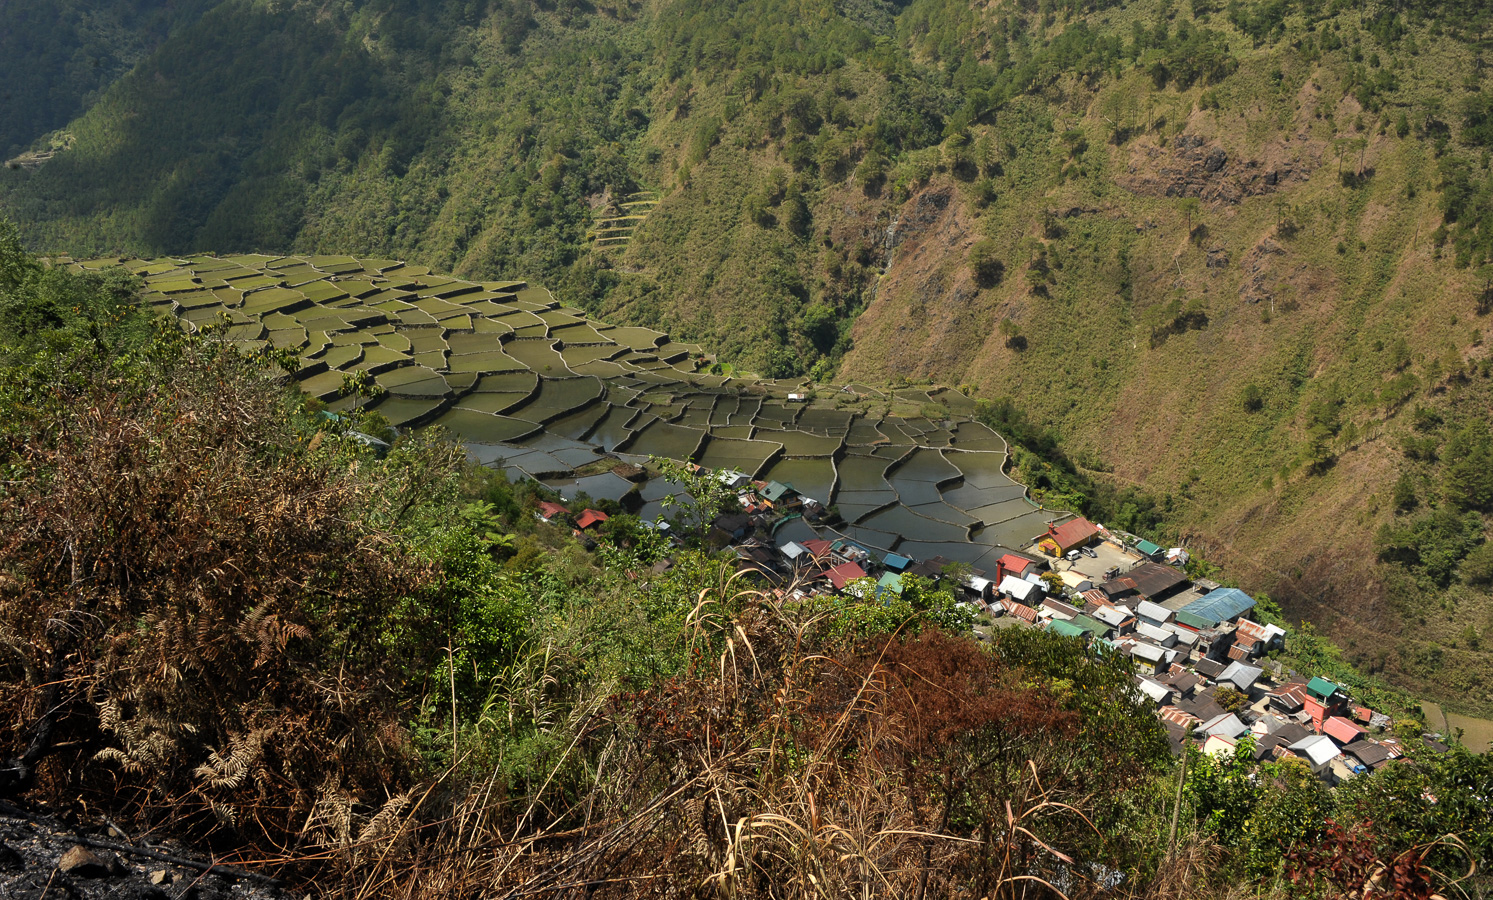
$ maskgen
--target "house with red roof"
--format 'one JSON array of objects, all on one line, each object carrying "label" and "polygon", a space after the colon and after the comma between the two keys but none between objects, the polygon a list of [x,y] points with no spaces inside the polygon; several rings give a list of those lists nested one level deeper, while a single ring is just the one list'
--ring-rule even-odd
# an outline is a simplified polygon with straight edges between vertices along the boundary
[{"label": "house with red roof", "polygon": [[568,514],[568,510],[564,505],[550,501],[543,501],[539,503],[538,515],[544,522],[551,522],[558,518],[562,519]]},{"label": "house with red roof", "polygon": [[595,525],[605,522],[609,517],[604,513],[598,510],[592,509],[586,509],[577,517],[576,522],[577,528],[584,531]]},{"label": "house with red roof", "polygon": [[848,562],[825,571],[825,576],[837,590],[841,590],[849,583],[855,580],[869,576],[862,567],[854,562]]},{"label": "house with red roof", "polygon": [[1008,553],[1001,556],[997,562],[999,576],[995,579],[998,583],[1005,574],[1010,574],[1022,577],[1037,571],[1038,565],[1035,561],[1012,553]]},{"label": "house with red roof", "polygon": [[1336,741],[1341,745],[1346,745],[1352,743],[1360,738],[1366,733],[1365,729],[1348,719],[1340,716],[1333,716],[1326,719],[1321,728],[1322,732]]},{"label": "house with red roof", "polygon": [[816,539],[801,542],[801,546],[808,550],[812,557],[817,560],[825,558],[830,554],[832,544],[829,540]]},{"label": "house with red roof", "polygon": [[1049,525],[1046,533],[1037,540],[1037,547],[1052,557],[1060,557],[1072,550],[1086,546],[1099,536],[1100,532],[1096,526],[1083,517],[1079,517],[1059,525]]}]

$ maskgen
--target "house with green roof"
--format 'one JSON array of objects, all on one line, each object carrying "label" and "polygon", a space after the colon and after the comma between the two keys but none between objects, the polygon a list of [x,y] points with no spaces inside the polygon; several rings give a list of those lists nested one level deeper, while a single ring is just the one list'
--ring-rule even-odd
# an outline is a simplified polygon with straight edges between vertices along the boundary
[{"label": "house with green roof", "polygon": [[797,493],[792,485],[780,483],[776,481],[771,481],[759,492],[763,499],[775,504]]},{"label": "house with green roof", "polygon": [[1307,684],[1307,692],[1321,702],[1325,703],[1342,689],[1337,685],[1319,676],[1311,679]]},{"label": "house with green roof", "polygon": [[1086,615],[1078,615],[1069,620],[1069,624],[1080,629],[1091,636],[1096,637],[1103,637],[1110,631],[1109,627],[1098,621]]},{"label": "house with green roof", "polygon": [[1059,619],[1051,619],[1046,627],[1048,631],[1057,634],[1068,637],[1075,637],[1084,638],[1089,634],[1084,629],[1067,621]]}]

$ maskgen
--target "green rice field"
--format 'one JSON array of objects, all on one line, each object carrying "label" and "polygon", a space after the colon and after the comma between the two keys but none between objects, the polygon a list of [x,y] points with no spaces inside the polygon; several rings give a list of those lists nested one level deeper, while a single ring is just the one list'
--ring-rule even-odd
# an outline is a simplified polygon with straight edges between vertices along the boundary
[{"label": "green rice field", "polygon": [[[1025,544],[1062,513],[1039,509],[1004,472],[1007,448],[1003,438],[971,418],[973,402],[949,390],[887,390],[865,385],[814,385],[708,373],[713,362],[702,349],[648,328],[608,326],[522,282],[468,282],[395,261],[342,257],[202,256],[152,260],[111,258],[68,263],[79,268],[126,267],[144,280],[146,302],[190,332],[225,321],[224,339],[250,351],[270,345],[299,354],[298,386],[336,411],[357,402],[373,406],[399,429],[439,424],[461,438],[472,458],[518,478],[535,477],[565,492],[619,498],[637,487],[600,469],[602,461],[637,462],[655,454],[785,482],[841,514],[839,529],[818,529],[922,559],[937,555],[993,570],[994,555]],[[384,391],[372,401],[342,397],[343,376],[365,370]],[[779,541],[815,535],[800,519],[779,531]],[[658,487],[642,488],[645,516],[657,506]],[[930,406],[946,416],[935,421],[921,415]]]}]

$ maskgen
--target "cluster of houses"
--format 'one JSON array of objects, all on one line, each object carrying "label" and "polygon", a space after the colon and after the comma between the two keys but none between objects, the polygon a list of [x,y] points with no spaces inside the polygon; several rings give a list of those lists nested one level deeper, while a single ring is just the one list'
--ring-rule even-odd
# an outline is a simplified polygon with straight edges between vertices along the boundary
[{"label": "cluster of houses", "polygon": [[[1297,757],[1329,783],[1379,768],[1404,753],[1388,730],[1389,718],[1352,702],[1345,689],[1320,677],[1300,677],[1282,670],[1267,655],[1284,644],[1285,629],[1251,619],[1257,602],[1243,591],[1186,575],[1187,551],[1166,548],[1078,517],[1050,527],[1024,547],[998,557],[993,574],[940,557],[924,560],[869,548],[847,538],[773,540],[774,527],[800,515],[812,521],[823,513],[820,505],[778,482],[754,482],[737,472],[719,475],[736,494],[741,511],[720,515],[710,527],[710,541],[733,550],[740,566],[766,578],[783,596],[841,592],[869,600],[903,592],[906,575],[948,580],[993,627],[1038,627],[1128,656],[1134,664],[1137,691],[1153,707],[1178,753],[1191,741],[1208,754],[1232,754],[1248,738],[1256,759]],[[603,513],[587,509],[573,519],[578,534],[606,519]],[[567,511],[557,504],[543,504],[540,517],[560,520]]]},{"label": "cluster of houses", "polygon": [[[1231,754],[1248,738],[1256,759],[1298,758],[1329,783],[1375,769],[1404,754],[1385,716],[1352,701],[1344,688],[1319,677],[1301,677],[1284,671],[1266,656],[1284,645],[1285,629],[1251,619],[1257,602],[1243,591],[1185,575],[1186,550],[1171,549],[1076,518],[1038,534],[1028,547],[1000,556],[994,573],[958,568],[963,599],[1005,627],[1039,627],[1129,656],[1134,663],[1137,691],[1153,706],[1177,753],[1190,741],[1209,754]],[[864,596],[899,591],[907,573],[939,579],[952,562],[940,557],[919,561],[894,553],[879,553],[847,539],[790,541],[776,547],[748,537],[733,544],[742,565],[793,583],[800,591],[833,590]]]},{"label": "cluster of houses", "polygon": [[599,526],[610,518],[607,514],[599,510],[587,508],[573,516],[568,508],[562,504],[551,501],[541,501],[535,516],[543,523],[553,525],[570,525],[574,535],[579,536]]},{"label": "cluster of houses", "polygon": [[[1190,740],[1208,754],[1233,754],[1247,738],[1256,759],[1296,757],[1330,783],[1381,767],[1404,752],[1395,737],[1386,734],[1389,718],[1352,701],[1345,688],[1320,677],[1302,677],[1287,673],[1265,656],[1285,643],[1285,629],[1250,619],[1257,602],[1243,591],[1185,575],[1186,551],[1172,550],[1076,518],[1037,536],[1031,548],[1060,567],[1061,590],[1047,590],[1051,578],[1007,575],[998,588],[1000,610],[1022,621],[1128,655],[1133,660],[1138,691],[1153,705],[1177,752]],[[1097,545],[1112,562],[1095,580],[1063,565],[1091,555]]]}]

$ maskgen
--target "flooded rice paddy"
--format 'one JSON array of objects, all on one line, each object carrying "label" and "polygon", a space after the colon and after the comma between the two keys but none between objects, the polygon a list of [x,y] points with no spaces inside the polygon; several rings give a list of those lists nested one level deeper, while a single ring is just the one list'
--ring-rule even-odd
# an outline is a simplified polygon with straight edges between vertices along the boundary
[{"label": "flooded rice paddy", "polygon": [[[142,260],[110,258],[73,264],[84,269],[124,266],[145,279],[145,300],[190,331],[223,322],[223,338],[250,350],[270,345],[299,354],[298,386],[336,410],[371,404],[398,428],[439,424],[462,438],[472,458],[516,477],[535,477],[567,493],[619,500],[638,489],[643,516],[656,515],[668,486],[638,485],[606,470],[609,465],[665,456],[782,482],[838,511],[844,523],[819,535],[842,534],[873,547],[923,558],[939,555],[990,570],[1003,548],[1022,546],[1062,513],[1039,509],[1005,473],[1006,443],[973,417],[973,401],[954,391],[778,382],[710,373],[712,362],[700,349],[648,328],[606,326],[523,282],[469,282],[394,261],[334,256],[286,257],[243,255]],[[360,370],[369,373],[384,392],[371,402],[342,397],[343,375]],[[778,528],[777,541],[812,538],[816,530],[797,518]]]}]

